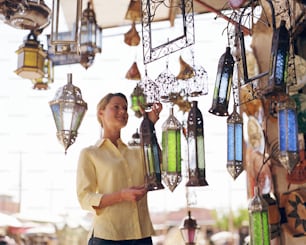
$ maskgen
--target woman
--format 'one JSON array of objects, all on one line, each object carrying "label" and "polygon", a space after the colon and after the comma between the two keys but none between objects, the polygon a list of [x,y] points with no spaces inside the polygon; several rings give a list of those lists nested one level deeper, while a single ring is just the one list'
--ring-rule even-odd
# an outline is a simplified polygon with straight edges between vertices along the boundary
[{"label": "woman", "polygon": [[[81,151],[79,158],[77,173],[77,191],[78,199],[82,208],[87,210],[94,211],[94,216],[93,225],[89,235],[89,244],[101,245],[120,244],[131,244],[151,245],[152,241],[151,237],[154,231],[152,225],[149,214],[146,195],[147,191],[144,185],[144,165],[140,148],[129,148],[121,139],[121,129],[127,125],[128,119],[128,104],[125,95],[121,93],[109,93],[98,103],[97,110],[97,117],[99,122],[103,128],[103,137],[93,146],[89,146]],[[160,104],[153,107],[152,111],[148,114],[150,120],[155,123],[159,119],[159,114],[162,108]]]}]

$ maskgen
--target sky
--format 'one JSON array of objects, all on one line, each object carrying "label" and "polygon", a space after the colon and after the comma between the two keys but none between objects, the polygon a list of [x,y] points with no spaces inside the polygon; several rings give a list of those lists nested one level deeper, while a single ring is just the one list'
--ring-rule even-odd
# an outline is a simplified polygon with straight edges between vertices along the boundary
[{"label": "sky", "polygon": [[[16,29],[0,22],[0,32],[5,34],[0,41],[0,68],[1,72],[0,107],[0,146],[0,194],[11,195],[15,201],[21,201],[21,212],[42,216],[76,213],[82,212],[76,199],[75,184],[75,174],[78,156],[81,149],[95,143],[101,132],[95,114],[96,105],[102,96],[109,92],[124,92],[128,98],[136,85],[137,81],[125,79],[125,74],[135,60],[143,77],[146,68],[148,72],[148,76],[154,79],[165,70],[168,61],[170,71],[177,76],[179,72],[179,54],[183,57],[187,63],[192,64],[191,54],[193,49],[195,65],[202,65],[208,73],[208,94],[197,98],[204,118],[205,151],[206,165],[206,175],[209,186],[191,188],[188,192],[193,202],[192,206],[223,210],[242,208],[247,208],[246,185],[246,176],[244,171],[235,181],[226,171],[226,117],[218,117],[207,112],[212,104],[212,96],[219,57],[226,51],[227,39],[224,30],[228,24],[224,19],[216,18],[216,14],[207,14],[195,17],[195,44],[190,48],[186,48],[149,64],[145,67],[142,61],[142,46],[132,47],[125,44],[123,40],[123,34],[129,30],[129,26],[112,30],[103,30],[102,53],[96,55],[94,64],[86,70],[79,64],[54,67],[55,80],[48,90],[42,91],[32,90],[32,81],[19,77],[15,72],[17,65],[17,56],[15,52],[23,42],[24,38],[29,32]],[[83,99],[88,103],[88,110],[79,129],[79,133],[75,143],[69,148],[66,155],[62,146],[56,139],[56,129],[49,105],[57,90],[67,83],[67,73],[72,73],[73,84],[81,89]],[[185,177],[178,187],[172,192],[168,189],[149,192],[149,210],[167,212],[187,207]],[[142,119],[136,118],[133,111],[129,109],[129,123],[122,133],[122,137],[125,142],[129,140],[140,124]],[[169,105],[165,103],[164,108],[156,125],[157,135],[160,141],[161,135],[161,126],[168,116],[169,110]],[[186,116],[175,107],[174,112],[178,120],[183,120]],[[183,152],[187,150],[186,142],[182,141]],[[141,26],[136,27],[141,35]],[[183,160],[183,168],[187,163]]]}]

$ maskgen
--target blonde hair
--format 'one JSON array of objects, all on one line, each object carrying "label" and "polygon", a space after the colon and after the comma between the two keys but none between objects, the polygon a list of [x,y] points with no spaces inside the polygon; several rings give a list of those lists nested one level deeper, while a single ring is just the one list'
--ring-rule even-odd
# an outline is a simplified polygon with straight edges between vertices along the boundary
[{"label": "blonde hair", "polygon": [[97,105],[97,114],[96,112],[97,119],[101,126],[103,127],[103,125],[100,117],[99,116],[99,112],[100,110],[104,110],[109,103],[112,98],[117,96],[123,98],[127,104],[128,102],[126,96],[122,93],[108,93],[101,99]]}]

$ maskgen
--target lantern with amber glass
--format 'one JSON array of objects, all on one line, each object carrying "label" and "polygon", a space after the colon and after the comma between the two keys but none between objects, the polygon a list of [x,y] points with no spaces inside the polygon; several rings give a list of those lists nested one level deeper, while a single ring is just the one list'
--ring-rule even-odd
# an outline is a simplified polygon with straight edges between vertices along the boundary
[{"label": "lantern with amber glass", "polygon": [[18,62],[17,69],[15,73],[23,78],[31,79],[37,79],[43,77],[44,73],[44,62],[47,55],[46,51],[44,51],[42,46],[37,39],[37,37],[33,31],[31,31],[24,42],[24,43],[16,52],[18,55]]},{"label": "lantern with amber glass", "polygon": [[77,87],[72,84],[72,74],[68,72],[67,79],[67,83],[64,87],[59,88],[53,100],[49,102],[57,129],[57,137],[60,142],[64,147],[66,153],[68,148],[74,143],[77,136],[77,132],[80,125],[87,110],[87,103],[82,99],[81,90]]},{"label": "lantern with amber glass", "polygon": [[199,228],[195,219],[193,219],[191,215],[191,211],[188,211],[188,215],[183,221],[180,227],[180,230],[183,238],[186,245],[195,245],[196,243],[196,239]]}]

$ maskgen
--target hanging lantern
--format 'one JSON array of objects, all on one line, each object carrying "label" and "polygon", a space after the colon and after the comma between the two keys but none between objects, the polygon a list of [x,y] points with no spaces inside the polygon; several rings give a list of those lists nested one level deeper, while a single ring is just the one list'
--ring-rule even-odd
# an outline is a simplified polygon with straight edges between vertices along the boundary
[{"label": "hanging lantern", "polygon": [[298,133],[298,129],[296,109],[296,104],[294,100],[290,96],[286,99],[278,103],[278,121],[279,153],[279,159],[282,165],[290,172],[292,171],[295,166],[299,161],[299,152]]},{"label": "hanging lantern", "polygon": [[5,18],[4,23],[16,28],[20,29],[37,30],[46,28],[50,22],[50,17],[51,9],[45,4],[43,0],[19,1],[21,0],[7,0],[5,1],[1,1],[1,13]]},{"label": "hanging lantern", "polygon": [[126,79],[131,80],[139,80],[137,81],[141,80],[141,74],[139,70],[136,62],[134,61],[132,65],[129,69],[125,76]]},{"label": "hanging lantern", "polygon": [[188,153],[188,169],[189,179],[186,186],[207,186],[208,184],[206,180],[205,165],[205,159],[204,136],[204,123],[201,111],[199,110],[197,101],[192,101],[192,105],[188,115],[187,124],[187,131]]},{"label": "hanging lantern", "polygon": [[138,46],[140,42],[140,37],[136,29],[135,22],[133,22],[130,30],[124,34],[124,41],[127,45],[132,46]]},{"label": "hanging lantern", "polygon": [[133,147],[137,146],[135,147],[141,146],[140,141],[140,135],[138,131],[138,128],[137,128],[135,133],[133,133],[132,138],[128,143],[129,146]]},{"label": "hanging lantern", "polygon": [[197,234],[200,228],[199,227],[197,224],[197,221],[191,217],[191,211],[188,211],[188,216],[182,221],[182,225],[180,226],[180,230],[183,238],[186,245],[194,245],[196,244],[196,240]]},{"label": "hanging lantern", "polygon": [[31,79],[36,79],[41,78],[44,74],[44,61],[47,54],[43,49],[42,45],[38,41],[36,36],[32,30],[24,42],[24,43],[16,52],[18,56],[18,62],[17,69],[15,73],[23,78]]},{"label": "hanging lantern", "polygon": [[136,21],[140,21],[142,17],[141,2],[141,0],[130,0],[130,1],[125,17],[126,20]]},{"label": "hanging lantern", "polygon": [[162,176],[164,181],[171,191],[173,191],[181,181],[182,177],[181,176],[181,128],[182,128],[181,124],[178,120],[173,113],[173,106],[170,107],[170,112],[169,116],[162,126]]},{"label": "hanging lantern", "polygon": [[88,2],[87,7],[82,13],[80,31],[80,46],[81,62],[80,60],[81,65],[87,69],[94,61],[94,60],[96,53],[101,52],[101,45],[99,48],[97,41],[97,40],[101,40],[102,30],[97,24],[94,10],[93,10],[90,2]]},{"label": "hanging lantern", "polygon": [[[59,0],[53,0],[52,5],[52,16],[51,29],[50,42],[53,47],[55,54],[65,54],[69,53],[74,54],[79,54],[80,50],[79,44],[80,20],[82,12],[82,0],[71,1]],[[65,13],[64,9],[69,9],[69,19],[64,19]],[[59,29],[63,27],[67,27],[64,31]]]},{"label": "hanging lantern", "polygon": [[218,116],[228,116],[228,105],[230,96],[233,74],[234,60],[232,54],[231,56],[231,51],[230,47],[226,47],[226,52],[220,57],[218,67],[217,73],[214,90],[212,107],[209,110],[209,112]]},{"label": "hanging lantern", "polygon": [[272,39],[272,45],[270,61],[270,67],[268,85],[263,91],[263,94],[267,96],[275,94],[286,94],[286,81],[288,73],[288,65],[290,40],[290,36],[289,32],[286,27],[286,22],[283,20],[281,20],[279,28],[274,31]]},{"label": "hanging lantern", "polygon": [[249,212],[250,232],[251,244],[258,245],[256,244],[265,245],[270,245],[270,235],[269,226],[268,209],[268,205],[264,199],[260,196],[258,186],[255,186],[254,191],[254,196],[250,201],[248,207]]},{"label": "hanging lantern", "polygon": [[74,143],[77,136],[77,131],[80,125],[87,110],[87,104],[82,98],[80,89],[72,84],[72,74],[68,72],[67,79],[67,83],[64,87],[59,88],[53,100],[49,102],[53,115],[57,130],[57,137],[60,142],[64,147],[66,153],[68,148]]},{"label": "hanging lantern", "polygon": [[148,191],[158,190],[161,189],[165,189],[161,182],[161,154],[160,150],[156,136],[154,125],[149,119],[147,113],[144,113],[143,117],[143,121],[141,122],[140,131],[141,144],[142,148],[146,172],[146,186]]},{"label": "hanging lantern", "polygon": [[237,111],[236,105],[234,105],[234,110],[232,114],[228,117],[227,122],[227,170],[231,176],[235,179],[242,173],[243,169],[243,120],[241,116]]},{"label": "hanging lantern", "polygon": [[136,116],[140,118],[141,116],[142,118],[141,107],[145,107],[145,96],[143,90],[140,86],[141,85],[137,84],[133,91],[133,93],[131,95],[131,108],[135,113]]},{"label": "hanging lantern", "polygon": [[44,75],[40,78],[34,79],[32,80],[33,84],[34,84],[33,89],[40,90],[45,90],[49,88],[48,85],[49,84],[54,82],[54,68],[52,60],[47,55],[44,61],[43,72],[44,70]]}]

